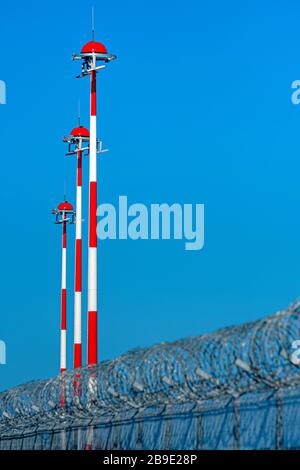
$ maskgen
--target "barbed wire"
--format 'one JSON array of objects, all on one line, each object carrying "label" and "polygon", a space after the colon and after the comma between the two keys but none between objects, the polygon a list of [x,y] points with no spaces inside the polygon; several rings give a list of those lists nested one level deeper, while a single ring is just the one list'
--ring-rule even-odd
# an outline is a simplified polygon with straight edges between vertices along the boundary
[{"label": "barbed wire", "polygon": [[225,328],[210,334],[184,339],[170,343],[162,343],[149,348],[132,350],[113,360],[103,362],[93,368],[85,367],[79,370],[71,370],[50,380],[35,381],[0,393],[0,438],[18,432],[44,426],[48,429],[59,427],[63,428],[78,423],[91,423],[101,420],[113,420],[116,415],[126,411],[127,415],[136,416],[152,406],[159,407],[164,413],[170,405],[189,403],[200,406],[211,400],[216,404],[228,400],[237,402],[245,394],[252,392],[276,392],[283,387],[300,386],[299,366],[292,358],[294,341],[300,339],[300,300],[288,308],[262,320],[237,326]]}]

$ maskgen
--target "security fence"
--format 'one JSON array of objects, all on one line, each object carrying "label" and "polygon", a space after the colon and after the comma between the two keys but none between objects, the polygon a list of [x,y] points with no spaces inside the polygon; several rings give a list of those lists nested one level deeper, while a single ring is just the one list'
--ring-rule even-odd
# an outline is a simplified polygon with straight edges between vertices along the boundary
[{"label": "security fence", "polygon": [[300,341],[298,357],[296,340],[300,340],[300,301],[287,309],[260,321],[223,329],[211,334],[188,338],[171,343],[164,343],[148,348],[130,351],[114,360],[103,362],[96,367],[70,371],[51,380],[34,382],[0,393],[0,449],[285,449],[300,448],[300,359]]}]

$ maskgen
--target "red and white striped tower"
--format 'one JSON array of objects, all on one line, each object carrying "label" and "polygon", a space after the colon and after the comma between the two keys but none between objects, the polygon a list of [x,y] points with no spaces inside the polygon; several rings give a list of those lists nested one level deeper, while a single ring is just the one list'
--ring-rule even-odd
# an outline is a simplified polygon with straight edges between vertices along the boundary
[{"label": "red and white striped tower", "polygon": [[60,372],[62,373],[66,371],[67,366],[66,361],[67,357],[66,350],[66,342],[67,320],[67,288],[66,284],[67,264],[67,223],[69,222],[73,223],[75,214],[73,207],[70,203],[65,200],[65,201],[59,204],[57,208],[52,210],[52,212],[56,217],[55,224],[62,224],[62,266],[61,289],[61,318],[60,341]]},{"label": "red and white striped tower", "polygon": [[79,78],[90,75],[90,147],[89,170],[89,234],[88,257],[88,345],[87,352],[89,365],[95,365],[98,361],[98,323],[97,314],[98,310],[97,299],[97,218],[96,214],[97,210],[97,158],[96,111],[96,75],[98,70],[105,68],[105,65],[96,66],[98,61],[109,62],[117,57],[116,56],[108,54],[105,46],[93,40],[84,45],[79,55],[73,55],[73,60],[82,60],[82,73],[77,77]]},{"label": "red and white striped tower", "polygon": [[67,155],[77,155],[77,171],[76,194],[76,229],[75,252],[75,282],[74,305],[74,354],[73,358],[74,364],[74,368],[80,368],[82,365],[82,156],[84,152],[89,150],[89,147],[84,147],[84,144],[89,141],[90,136],[89,131],[85,127],[81,126],[79,121],[79,126],[72,130],[69,136],[63,138],[64,142],[69,142],[69,150]]}]

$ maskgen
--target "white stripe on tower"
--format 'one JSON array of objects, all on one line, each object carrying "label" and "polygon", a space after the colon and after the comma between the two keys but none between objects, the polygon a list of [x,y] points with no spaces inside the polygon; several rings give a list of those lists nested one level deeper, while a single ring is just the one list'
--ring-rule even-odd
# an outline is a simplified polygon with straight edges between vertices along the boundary
[{"label": "white stripe on tower", "polygon": [[96,138],[96,71],[92,71],[91,76],[90,116],[90,146],[89,169],[89,237],[88,260],[88,352],[88,364],[91,365],[97,364],[98,360],[97,315],[97,232],[96,234],[97,226],[96,216],[97,206],[97,165],[96,156],[97,152],[96,145],[97,145]]},{"label": "white stripe on tower", "polygon": [[62,238],[62,269],[61,292],[61,327],[60,350],[60,370],[62,374],[66,369],[66,331],[67,327],[66,320],[66,304],[67,300],[66,279],[66,269],[67,247],[67,229],[66,225],[68,224],[64,220],[62,224],[63,229]]},{"label": "white stripe on tower", "polygon": [[[79,150],[77,154],[77,177],[76,200],[76,230],[75,253],[75,286],[74,309],[74,368],[78,368],[82,366],[82,339],[81,335],[82,311],[82,151]],[[81,138],[79,142],[80,149],[81,149]]]}]

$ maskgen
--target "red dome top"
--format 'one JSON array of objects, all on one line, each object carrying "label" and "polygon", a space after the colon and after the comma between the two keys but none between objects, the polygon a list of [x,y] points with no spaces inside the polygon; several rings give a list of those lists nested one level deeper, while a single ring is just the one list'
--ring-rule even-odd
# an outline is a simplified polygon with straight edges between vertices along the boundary
[{"label": "red dome top", "polygon": [[80,126],[75,128],[71,131],[71,135],[77,137],[89,137],[90,135],[89,130],[82,126]]},{"label": "red dome top", "polygon": [[100,42],[90,41],[84,45],[81,51],[81,53],[93,53],[91,52],[107,54],[107,50],[105,46],[101,43]]},{"label": "red dome top", "polygon": [[58,205],[58,209],[61,211],[73,211],[73,206],[69,202],[65,201],[63,202]]}]

